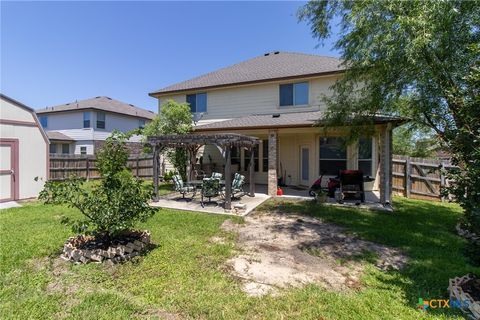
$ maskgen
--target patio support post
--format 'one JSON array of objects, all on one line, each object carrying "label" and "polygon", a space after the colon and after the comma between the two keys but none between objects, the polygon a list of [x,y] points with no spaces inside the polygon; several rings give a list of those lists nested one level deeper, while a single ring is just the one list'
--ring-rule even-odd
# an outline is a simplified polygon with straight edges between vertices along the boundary
[{"label": "patio support post", "polygon": [[254,166],[254,156],[253,147],[252,147],[248,150],[250,150],[250,154],[249,171],[249,183],[250,181],[249,188],[250,189],[249,192],[251,197],[254,197],[255,195],[255,185]]},{"label": "patio support post", "polygon": [[232,189],[231,176],[231,146],[227,145],[225,147],[225,198],[225,202],[224,209],[227,210],[231,210],[231,193]]},{"label": "patio support post", "polygon": [[156,144],[154,147],[153,154],[153,172],[154,192],[153,202],[158,202],[158,197],[159,177],[159,171],[158,173],[159,165],[159,148]]},{"label": "patio support post", "polygon": [[381,203],[385,206],[391,206],[392,186],[392,127],[391,123],[388,123],[382,132],[381,139],[381,161],[380,165],[381,169],[380,186],[380,199]]},{"label": "patio support post", "polygon": [[268,137],[268,183],[268,195],[272,196],[276,196],[277,189],[278,185],[277,170],[277,162],[278,162],[277,158],[278,152],[277,148],[278,134],[278,130],[270,130]]},{"label": "patio support post", "polygon": [[188,147],[187,150],[189,155],[189,159],[188,172],[187,174],[188,178],[190,181],[195,179],[194,174],[195,171],[196,157],[198,149],[198,146]]}]

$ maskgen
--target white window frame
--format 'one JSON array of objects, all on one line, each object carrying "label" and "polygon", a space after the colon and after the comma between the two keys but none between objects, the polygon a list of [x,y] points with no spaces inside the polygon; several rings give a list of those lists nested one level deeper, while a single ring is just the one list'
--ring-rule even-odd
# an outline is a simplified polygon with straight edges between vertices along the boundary
[{"label": "white window frame", "polygon": [[375,148],[374,137],[372,136],[368,137],[361,137],[363,138],[370,139],[371,145],[371,157],[369,158],[360,158],[360,152],[359,147],[360,149],[360,144],[358,140],[357,145],[357,156],[358,154],[357,161],[357,167],[360,171],[360,161],[370,161],[371,172],[369,173],[363,172],[364,175],[369,176],[373,176],[374,168],[374,160],[373,162],[374,156],[374,146]]},{"label": "white window frame", "polygon": [[[101,111],[97,111],[96,114],[96,128],[99,129],[106,129],[106,113]],[[99,127],[98,124],[100,122],[101,122],[103,121],[103,128]],[[104,120],[99,120],[99,115],[102,114],[103,114],[103,119]]]},{"label": "white window frame", "polygon": [[[279,108],[283,108],[300,107],[305,107],[310,105],[310,81],[301,81],[297,82],[280,83],[278,87],[278,104]],[[305,104],[295,104],[295,100],[296,94],[295,85],[298,84],[302,84],[304,83],[308,84],[307,85],[308,90],[307,99],[307,103]],[[281,100],[280,95],[281,89],[280,89],[282,85],[293,85],[293,100],[291,105],[281,105]]]},{"label": "white window frame", "polygon": [[[88,112],[83,112],[83,128],[91,128],[92,123],[91,122],[91,113],[87,111]],[[85,126],[85,121],[88,121],[89,123],[89,125],[87,126]],[[86,115],[88,115],[88,119],[86,119]]]},{"label": "white window frame", "polygon": [[[44,115],[43,116],[39,116],[39,121],[40,123],[43,128],[48,128],[48,116]],[[42,119],[45,119],[45,123],[46,123],[44,127],[44,124],[43,126]]]}]

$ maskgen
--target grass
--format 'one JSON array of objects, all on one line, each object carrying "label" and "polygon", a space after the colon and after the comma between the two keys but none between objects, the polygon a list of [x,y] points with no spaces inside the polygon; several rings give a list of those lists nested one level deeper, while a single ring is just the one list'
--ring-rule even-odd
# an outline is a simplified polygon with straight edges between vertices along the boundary
[{"label": "grass", "polygon": [[[280,211],[311,215],[336,223],[363,238],[402,249],[410,258],[407,268],[399,272],[382,272],[373,267],[368,254],[357,257],[365,260],[367,272],[362,279],[363,290],[347,292],[331,292],[314,285],[296,289],[285,289],[279,296],[256,298],[245,296],[237,280],[229,276],[224,266],[226,260],[235,254],[235,235],[223,232],[219,227],[228,216],[212,215],[163,209],[140,228],[150,230],[156,247],[142,258],[114,267],[93,264],[79,265],[59,263],[57,257],[65,240],[72,232],[60,223],[60,216],[79,217],[79,212],[60,206],[47,206],[31,202],[20,207],[0,211],[0,314],[3,319],[47,318],[90,319],[163,318],[171,314],[189,318],[230,319],[248,318],[257,319],[419,319],[449,319],[460,318],[459,313],[451,309],[422,312],[415,309],[419,298],[447,298],[448,279],[469,272],[479,272],[478,268],[470,266],[463,254],[464,243],[454,232],[455,223],[461,213],[458,206],[422,201],[395,199],[396,212],[392,214],[314,205],[309,203],[269,201],[262,206],[262,211]],[[226,239],[222,244],[209,241],[212,236],[220,236]]]},{"label": "grass", "polygon": [[[169,194],[173,192],[174,192],[174,187],[172,183],[170,182],[161,182],[159,185],[159,196],[161,196]],[[84,185],[85,189],[90,191],[92,190],[94,186],[98,186],[100,184],[100,180],[89,180],[91,181],[86,181]],[[142,181],[143,187],[153,190],[153,181],[151,180],[144,180]]]}]

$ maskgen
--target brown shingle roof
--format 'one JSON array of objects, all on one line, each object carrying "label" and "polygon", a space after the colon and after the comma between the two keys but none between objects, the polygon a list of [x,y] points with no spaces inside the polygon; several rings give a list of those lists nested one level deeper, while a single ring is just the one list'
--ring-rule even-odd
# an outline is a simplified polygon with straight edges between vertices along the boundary
[{"label": "brown shingle roof", "polygon": [[[255,115],[247,116],[195,126],[195,131],[218,131],[240,129],[276,128],[295,127],[310,127],[315,125],[317,121],[321,120],[323,116],[323,111],[312,111],[310,112],[301,112],[277,114]],[[383,116],[375,116],[375,123],[392,122],[403,122],[405,119],[399,117]]]},{"label": "brown shingle roof", "polygon": [[153,119],[156,114],[151,111],[147,110],[107,97],[103,96],[99,96],[94,98],[82,100],[57,106],[49,107],[42,109],[37,110],[36,113],[39,114],[57,112],[77,110],[88,109],[93,109],[122,114],[148,119]]},{"label": "brown shingle roof", "polygon": [[277,51],[226,67],[189,80],[178,83],[150,93],[151,96],[168,93],[197,89],[202,89],[240,84],[245,84],[280,79],[284,79],[334,73],[344,71],[344,67],[340,65],[342,61],[337,58],[298,53],[280,52]]},{"label": "brown shingle roof", "polygon": [[74,139],[60,132],[54,131],[48,131],[46,132],[50,140],[54,140],[69,141],[75,141]]}]

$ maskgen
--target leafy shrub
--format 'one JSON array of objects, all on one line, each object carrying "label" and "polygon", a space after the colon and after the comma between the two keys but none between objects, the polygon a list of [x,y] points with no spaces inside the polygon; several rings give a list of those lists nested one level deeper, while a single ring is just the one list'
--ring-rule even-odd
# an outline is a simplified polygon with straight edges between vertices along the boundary
[{"label": "leafy shrub", "polygon": [[83,214],[84,219],[76,221],[64,221],[71,224],[73,232],[99,235],[105,237],[111,237],[131,228],[138,222],[145,221],[156,212],[147,204],[152,195],[152,189],[144,187],[141,180],[135,179],[126,166],[128,154],[125,144],[128,136],[115,131],[107,140],[105,145],[97,155],[97,165],[102,178],[101,183],[88,190],[84,187],[85,180],[77,177],[72,177],[64,182],[47,181],[39,196],[45,203],[60,204],[66,204],[70,207],[76,208]]},{"label": "leafy shrub", "polygon": [[166,181],[171,181],[173,177],[175,174],[175,172],[171,170],[169,170],[166,174],[165,172],[164,179]]},{"label": "leafy shrub", "polygon": [[[179,104],[173,100],[168,100],[160,107],[160,112],[152,121],[148,123],[142,131],[142,134],[147,137],[152,136],[156,136],[166,134],[186,134],[192,131],[193,116],[190,110],[190,106],[186,103]],[[184,180],[187,174],[186,167],[189,161],[188,154],[184,148],[168,148],[164,151],[169,161],[175,168]]]}]

